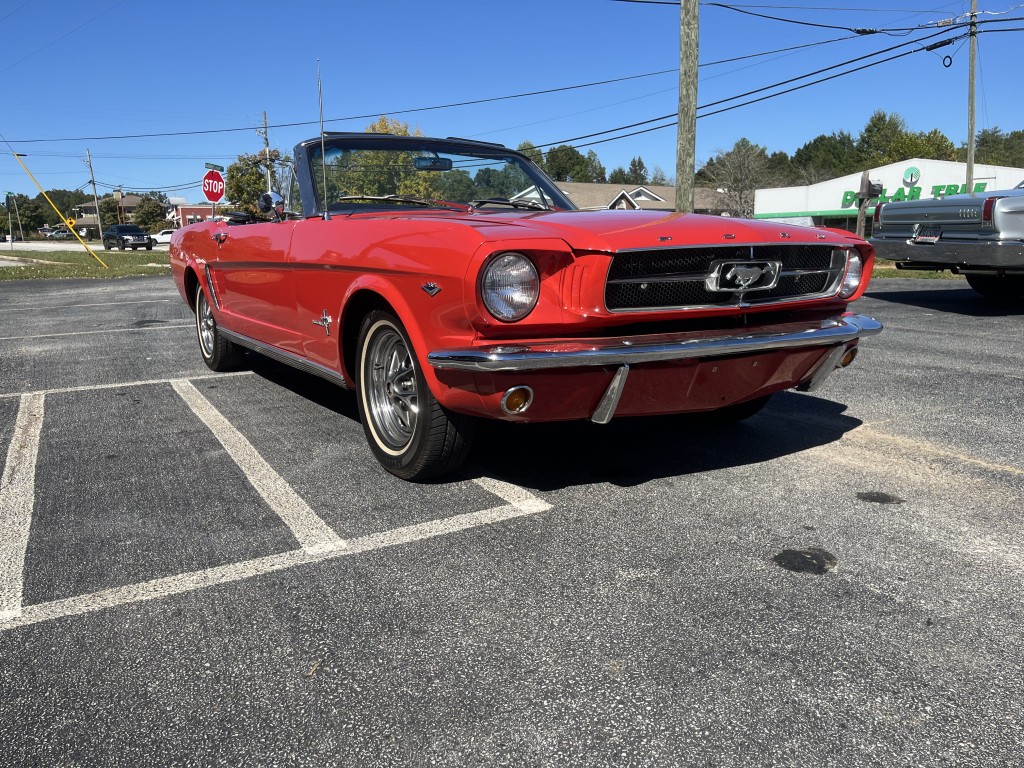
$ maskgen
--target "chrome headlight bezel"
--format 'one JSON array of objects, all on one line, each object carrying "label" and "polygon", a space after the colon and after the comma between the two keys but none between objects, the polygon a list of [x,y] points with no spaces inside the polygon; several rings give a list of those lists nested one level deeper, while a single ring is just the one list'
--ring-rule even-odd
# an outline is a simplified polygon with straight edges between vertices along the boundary
[{"label": "chrome headlight bezel", "polygon": [[497,320],[507,323],[517,322],[528,316],[536,306],[540,293],[540,279],[538,271],[532,260],[524,254],[514,251],[506,251],[494,254],[485,264],[481,270],[478,284],[481,300],[488,313]]},{"label": "chrome headlight bezel", "polygon": [[864,266],[863,259],[859,251],[855,249],[849,249],[847,253],[847,261],[842,284],[840,289],[839,296],[844,299],[848,299],[852,297],[862,285],[864,274]]}]

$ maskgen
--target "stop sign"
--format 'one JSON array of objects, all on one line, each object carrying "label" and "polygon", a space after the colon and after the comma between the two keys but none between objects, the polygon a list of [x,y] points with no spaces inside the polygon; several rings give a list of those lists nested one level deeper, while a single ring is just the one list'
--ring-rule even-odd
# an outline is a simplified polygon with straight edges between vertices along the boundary
[{"label": "stop sign", "polygon": [[209,170],[203,178],[203,191],[207,200],[212,203],[217,203],[223,198],[225,190],[225,184],[221,173],[215,170]]}]

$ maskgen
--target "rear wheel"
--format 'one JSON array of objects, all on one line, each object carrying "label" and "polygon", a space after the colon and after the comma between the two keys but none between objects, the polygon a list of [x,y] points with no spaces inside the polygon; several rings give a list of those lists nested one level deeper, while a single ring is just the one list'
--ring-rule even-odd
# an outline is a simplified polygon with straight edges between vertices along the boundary
[{"label": "rear wheel", "polygon": [[987,297],[1004,299],[1024,297],[1024,275],[1006,275],[1002,276],[990,275],[967,274],[966,278],[970,286],[977,292]]},{"label": "rear wheel", "polygon": [[242,349],[229,340],[225,339],[218,329],[213,313],[202,286],[197,284],[195,302],[196,326],[200,349],[205,363],[212,370],[220,372],[232,370],[237,367],[244,353]]},{"label": "rear wheel", "polygon": [[363,321],[359,336],[357,378],[358,403],[362,424],[370,447],[380,464],[390,473],[407,480],[419,481],[453,471],[464,461],[470,447],[476,424],[474,417],[452,413],[443,408],[430,391],[420,370],[411,344],[400,321],[390,312],[376,310],[369,313]]}]

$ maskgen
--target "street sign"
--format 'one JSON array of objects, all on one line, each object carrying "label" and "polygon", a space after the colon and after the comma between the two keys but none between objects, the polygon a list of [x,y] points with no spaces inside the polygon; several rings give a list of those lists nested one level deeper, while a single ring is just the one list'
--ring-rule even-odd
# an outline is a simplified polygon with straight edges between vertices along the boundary
[{"label": "street sign", "polygon": [[219,171],[211,169],[207,172],[203,178],[203,191],[207,200],[212,203],[217,203],[224,197],[225,185],[223,177]]},{"label": "street sign", "polygon": [[225,168],[219,165],[211,163],[206,163],[205,168],[222,172],[224,172]]}]

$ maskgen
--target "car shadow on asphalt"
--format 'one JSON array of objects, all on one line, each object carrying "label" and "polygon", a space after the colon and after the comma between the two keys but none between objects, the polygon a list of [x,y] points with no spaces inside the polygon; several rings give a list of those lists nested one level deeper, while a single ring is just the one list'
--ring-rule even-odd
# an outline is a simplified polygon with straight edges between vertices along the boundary
[{"label": "car shadow on asphalt", "polygon": [[[480,419],[474,444],[463,472],[433,481],[442,484],[482,474],[537,491],[606,482],[621,487],[636,486],[655,479],[761,463],[837,441],[863,422],[845,414],[846,405],[811,395],[786,392],[776,394],[760,413],[741,423],[723,426],[709,424],[699,416],[677,415],[613,419],[607,426],[581,421],[534,424],[516,424]],[[327,381],[256,354],[247,355],[247,365],[257,375],[357,424],[359,419],[355,395]],[[374,461],[367,448],[367,461]]]},{"label": "car shadow on asphalt", "polygon": [[757,464],[834,442],[863,422],[844,414],[847,406],[818,397],[793,393],[778,393],[759,414],[741,423],[716,427],[696,416],[659,416],[616,419],[606,425],[578,422],[519,425],[487,420],[480,423],[470,461],[489,476],[538,491],[549,491],[571,486],[607,483],[622,487],[636,486],[657,479]]},{"label": "car shadow on asphalt", "polygon": [[1020,315],[1024,314],[1024,303],[1020,300],[990,298],[982,296],[969,287],[951,289],[947,288],[937,289],[909,290],[868,292],[869,298],[880,301],[895,303],[941,312],[976,317],[998,317]]}]

